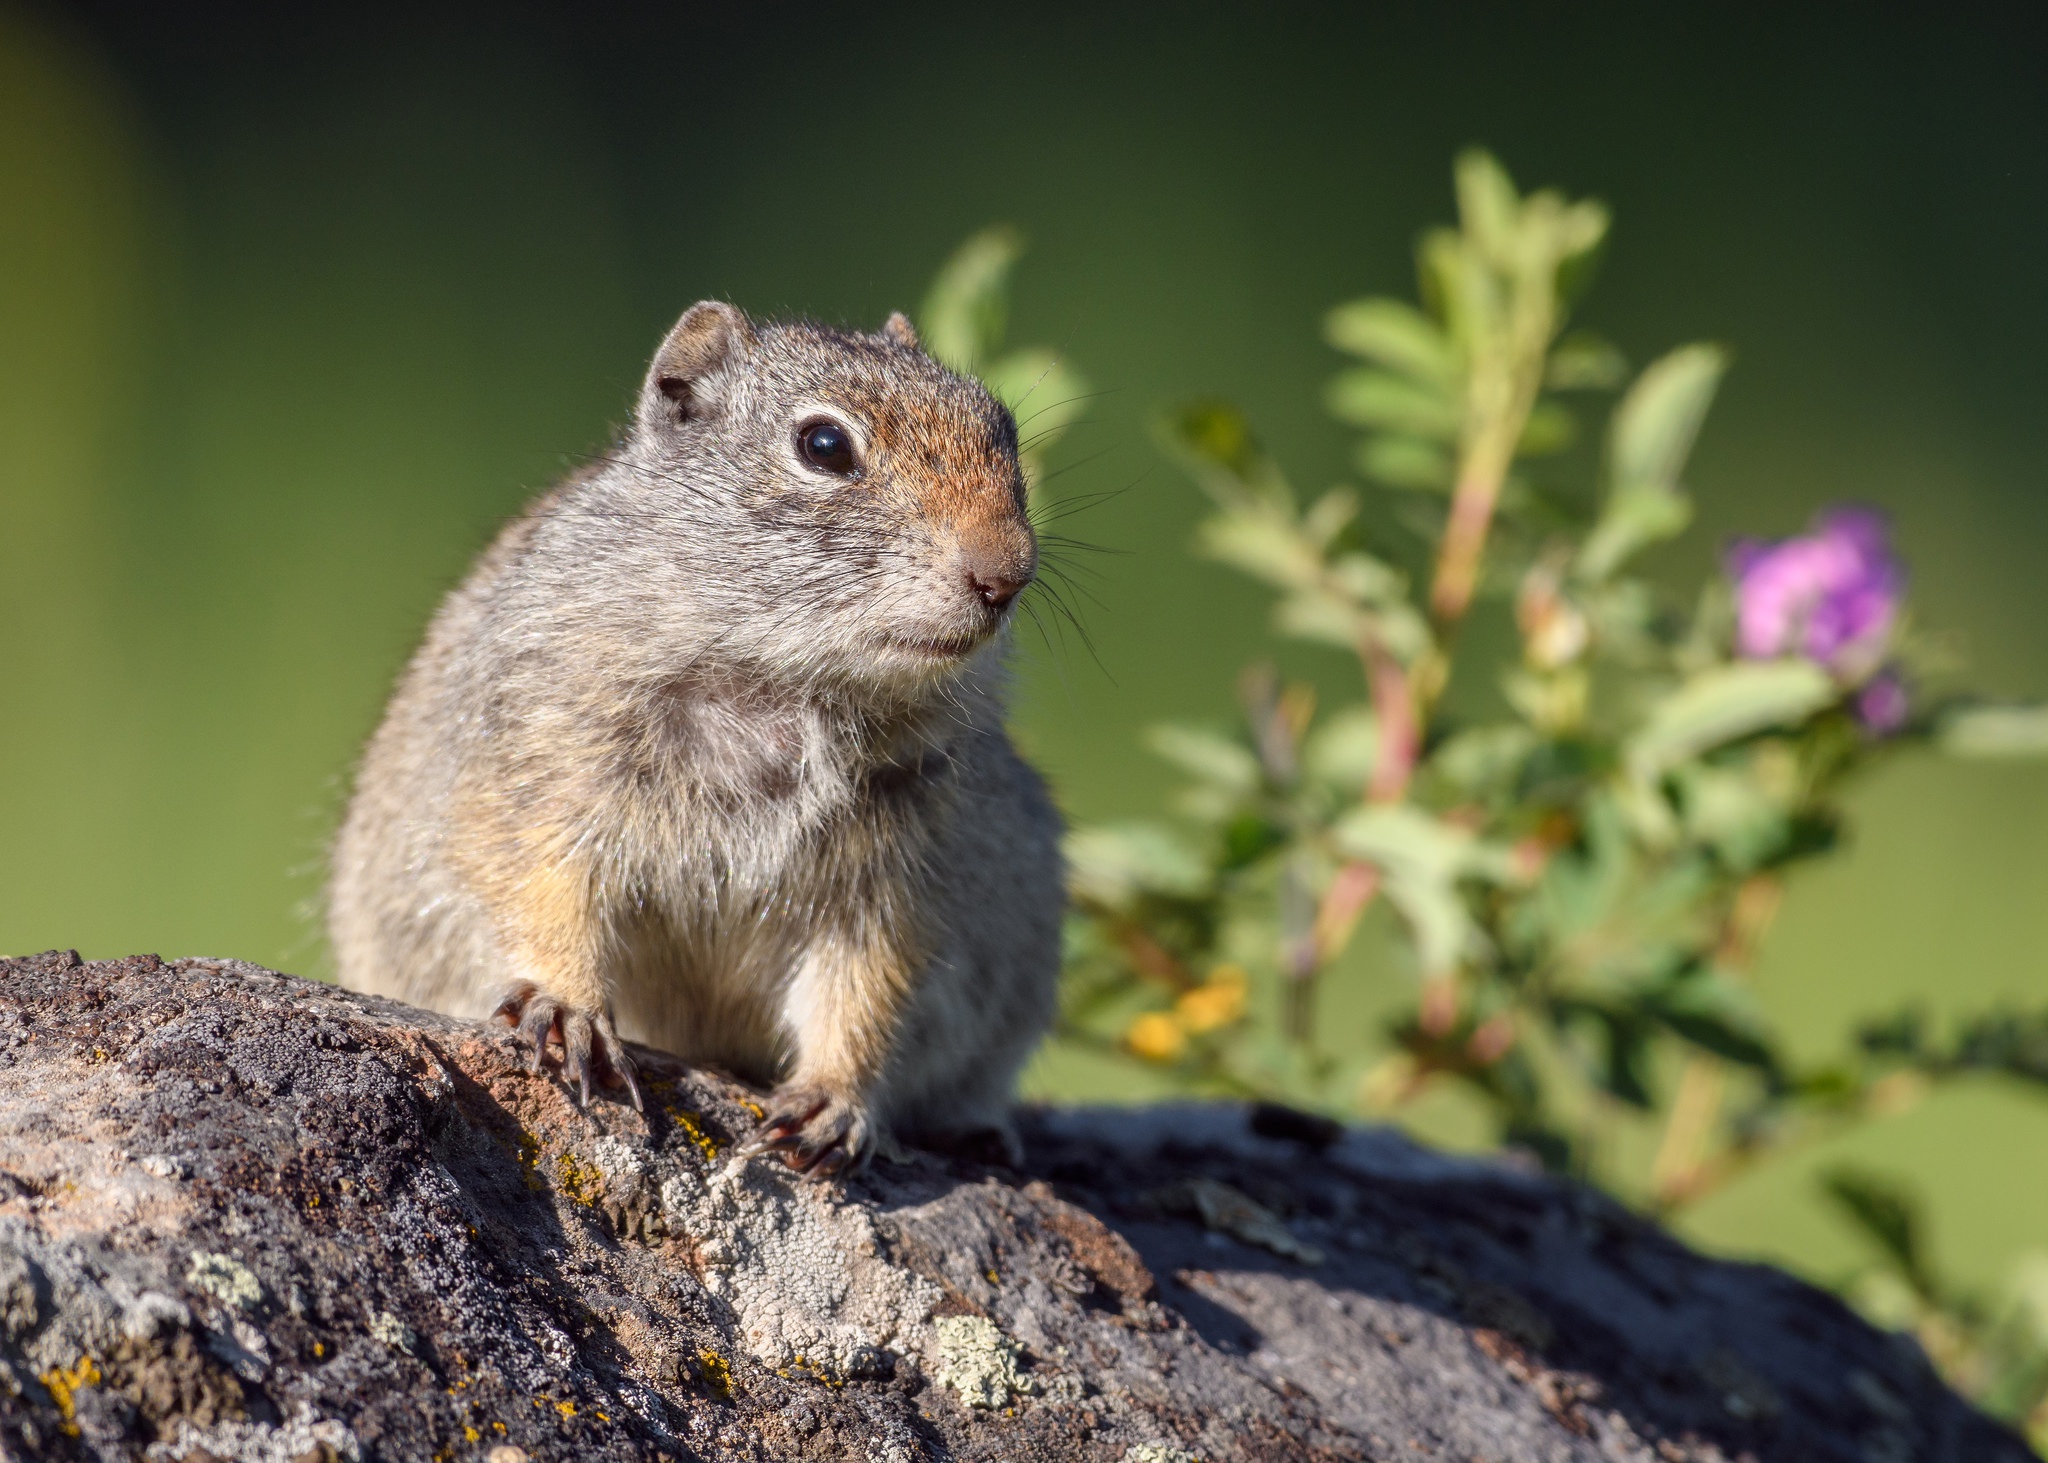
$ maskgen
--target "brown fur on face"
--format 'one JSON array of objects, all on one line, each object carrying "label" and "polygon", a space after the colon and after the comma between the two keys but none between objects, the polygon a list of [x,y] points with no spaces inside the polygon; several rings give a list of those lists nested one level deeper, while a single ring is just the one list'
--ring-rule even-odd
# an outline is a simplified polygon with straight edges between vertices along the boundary
[{"label": "brown fur on face", "polygon": [[[769,1128],[800,1164],[856,1162],[890,1133],[1001,1131],[1014,1074],[1050,1018],[1061,903],[1057,814],[1002,732],[1001,659],[1014,597],[1036,570],[1012,416],[981,387],[925,357],[900,317],[875,336],[752,320],[711,301],[689,310],[655,355],[631,431],[608,461],[549,492],[506,529],[442,606],[367,750],[334,855],[330,924],[344,983],[468,1015],[487,1015],[509,985],[529,1036],[608,1049],[609,1019],[627,1036],[780,1083]],[[852,442],[841,471],[807,457],[802,433],[824,421]]]}]

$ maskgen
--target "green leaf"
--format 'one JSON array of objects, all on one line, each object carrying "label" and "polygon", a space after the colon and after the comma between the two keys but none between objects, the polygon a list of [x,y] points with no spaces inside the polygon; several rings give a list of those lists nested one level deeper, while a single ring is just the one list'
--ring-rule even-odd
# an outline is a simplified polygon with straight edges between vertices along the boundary
[{"label": "green leaf", "polygon": [[1895,1179],[1842,1165],[1821,1175],[1823,1190],[1849,1220],[1874,1243],[1890,1266],[1922,1299],[1933,1300],[1939,1290],[1925,1252],[1919,1198]]},{"label": "green leaf", "polygon": [[1781,1063],[1757,1014],[1726,981],[1709,973],[1682,976],[1639,995],[1640,1009],[1686,1040],[1725,1059],[1753,1069],[1775,1080],[1783,1070]]},{"label": "green leaf", "polygon": [[1570,410],[1555,402],[1540,399],[1532,408],[1516,450],[1523,456],[1547,455],[1569,448],[1577,437],[1577,422]]},{"label": "green leaf", "polygon": [[1051,349],[1036,347],[1010,352],[985,368],[980,377],[993,395],[1011,408],[1018,421],[1020,437],[1031,452],[1042,452],[1085,414],[1090,387],[1085,378]]},{"label": "green leaf", "polygon": [[1360,507],[1356,494],[1342,487],[1332,489],[1319,498],[1301,515],[1301,527],[1307,538],[1318,547],[1327,549],[1356,518]]},{"label": "green leaf", "polygon": [[2031,1012],[1993,1011],[1964,1022],[1945,1064],[1953,1070],[1995,1072],[2033,1083],[2048,1085],[2048,1011]]},{"label": "green leaf", "polygon": [[1290,490],[1251,429],[1242,412],[1226,402],[1200,401],[1184,405],[1159,418],[1155,428],[1164,447],[1191,470],[1204,491],[1226,508],[1240,508],[1251,500],[1270,510],[1284,509],[1291,514],[1294,501]]},{"label": "green leaf", "polygon": [[1223,830],[1223,869],[1230,871],[1246,867],[1273,851],[1286,845],[1289,838],[1285,829],[1254,812],[1243,812],[1229,822]]},{"label": "green leaf", "polygon": [[1461,153],[1455,162],[1454,180],[1461,226],[1495,264],[1509,268],[1514,260],[1521,209],[1515,184],[1500,163],[1487,151],[1474,148]]},{"label": "green leaf", "polygon": [[1355,425],[1422,437],[1455,440],[1463,423],[1460,404],[1442,391],[1406,377],[1364,367],[1340,373],[1330,384],[1325,396],[1329,410],[1339,419]]},{"label": "green leaf", "polygon": [[1604,339],[1587,332],[1574,332],[1562,338],[1553,349],[1546,366],[1545,385],[1552,390],[1604,390],[1618,386],[1627,374],[1626,359],[1616,347]]},{"label": "green leaf", "polygon": [[1597,271],[1611,218],[1605,206],[1596,200],[1586,200],[1570,206],[1561,217],[1556,228],[1556,244],[1559,254],[1554,286],[1560,302],[1568,307],[1583,295]]},{"label": "green leaf", "polygon": [[1746,872],[1762,866],[1790,843],[1793,830],[1791,812],[1780,795],[1761,784],[1752,767],[1726,768],[1694,764],[1676,769],[1675,777],[1686,830],[1691,837],[1713,848],[1730,868]]},{"label": "green leaf", "polygon": [[1234,740],[1204,728],[1172,724],[1153,727],[1145,738],[1152,751],[1201,781],[1233,793],[1244,794],[1258,789],[1262,779],[1260,765],[1254,753]]},{"label": "green leaf", "polygon": [[1362,604],[1402,603],[1406,590],[1406,575],[1384,561],[1362,552],[1348,552],[1335,557],[1327,564],[1327,576],[1334,589]]},{"label": "green leaf", "polygon": [[1625,754],[1628,769],[1640,782],[1651,782],[1678,764],[1713,748],[1769,728],[1794,726],[1839,698],[1838,688],[1822,668],[1806,660],[1785,659],[1718,665],[1698,673],[1654,706],[1646,723],[1628,743]]},{"label": "green leaf", "polygon": [[1315,588],[1309,588],[1287,595],[1274,608],[1274,626],[1281,633],[1346,649],[1357,649],[1370,625],[1370,617],[1353,603]]},{"label": "green leaf", "polygon": [[1638,549],[1680,532],[1690,520],[1691,510],[1679,484],[1683,468],[1728,362],[1727,352],[1714,345],[1696,344],[1676,349],[1644,369],[1616,409],[1610,424],[1607,459],[1608,495],[1601,516],[1579,555],[1578,570],[1586,579],[1603,579]]},{"label": "green leaf", "polygon": [[1688,495],[1661,486],[1639,483],[1613,489],[1607,499],[1600,517],[1582,547],[1575,565],[1581,578],[1594,582],[1602,581],[1632,555],[1648,545],[1675,537],[1690,525],[1695,511]]},{"label": "green leaf", "polygon": [[1483,261],[1477,258],[1465,238],[1455,229],[1439,227],[1424,231],[1417,245],[1417,279],[1425,305],[1441,318],[1455,350],[1467,346],[1490,330],[1498,307],[1498,298],[1486,294],[1491,282]]},{"label": "green leaf", "polygon": [[1452,483],[1453,465],[1449,454],[1438,444],[1420,438],[1388,434],[1371,437],[1361,443],[1355,458],[1359,470],[1374,479],[1393,487],[1415,490],[1447,491]]},{"label": "green leaf", "polygon": [[1729,360],[1726,351],[1715,345],[1695,344],[1680,347],[1647,366],[1617,407],[1612,421],[1609,448],[1609,471],[1614,484],[1651,483],[1676,489],[1685,463]]},{"label": "green leaf", "polygon": [[1338,822],[1333,832],[1339,848],[1354,857],[1370,860],[1388,870],[1409,869],[1448,881],[1488,867],[1488,859],[1477,855],[1479,840],[1470,830],[1439,819],[1410,804],[1371,805],[1351,811]]},{"label": "green leaf", "polygon": [[1559,1017],[1590,1022],[1599,1030],[1602,1044],[1600,1063],[1593,1076],[1600,1088],[1624,1103],[1646,1111],[1655,1108],[1649,1082],[1655,1026],[1625,1004],[1565,996],[1553,1002],[1553,1009]]},{"label": "green leaf", "polygon": [[1360,299],[1334,308],[1325,318],[1325,337],[1333,347],[1448,390],[1456,388],[1462,371],[1455,347],[1436,322],[1413,306],[1391,298]]},{"label": "green leaf", "polygon": [[1982,705],[1954,708],[1939,719],[1936,741],[1942,750],[1957,756],[1973,758],[2030,758],[2048,756],[2048,706],[1999,706]]},{"label": "green leaf", "polygon": [[1384,887],[1387,898],[1407,923],[1422,973],[1428,978],[1449,973],[1484,950],[1484,937],[1454,884],[1410,874],[1388,875]]},{"label": "green leaf", "polygon": [[1075,894],[1111,908],[1124,908],[1141,893],[1193,899],[1208,891],[1211,873],[1202,857],[1175,830],[1149,822],[1082,827],[1067,834],[1063,847],[1069,870],[1069,883]]},{"label": "green leaf", "polygon": [[1371,863],[1384,873],[1386,895],[1408,922],[1425,975],[1444,973],[1485,948],[1485,940],[1457,885],[1467,877],[1503,883],[1514,875],[1510,851],[1482,841],[1469,831],[1435,818],[1410,804],[1372,805],[1349,813],[1334,829],[1334,840],[1341,851]]},{"label": "green leaf", "polygon": [[1379,745],[1379,722],[1369,706],[1361,704],[1348,707],[1318,719],[1305,740],[1302,752],[1303,767],[1310,777],[1346,794],[1357,794],[1369,784],[1377,760]]},{"label": "green leaf", "polygon": [[956,370],[971,371],[986,363],[1000,346],[1006,325],[1008,279],[1025,246],[1021,234],[1011,226],[997,225],[978,232],[962,244],[941,268],[927,294],[917,323],[922,344],[931,355]]},{"label": "green leaf", "polygon": [[1618,1099],[1645,1111],[1653,1110],[1655,1103],[1649,1086],[1650,1048],[1650,1029],[1637,1023],[1616,1021],[1608,1023],[1606,1052],[1601,1078],[1603,1088]]},{"label": "green leaf", "polygon": [[1429,757],[1427,767],[1461,799],[1490,796],[1511,786],[1540,742],[1534,731],[1516,722],[1461,731],[1445,740]]},{"label": "green leaf", "polygon": [[1321,574],[1321,555],[1296,525],[1271,513],[1253,510],[1215,514],[1197,525],[1196,544],[1201,553],[1278,587],[1307,589],[1313,587]]},{"label": "green leaf", "polygon": [[1630,888],[1635,870],[1635,852],[1622,811],[1612,796],[1597,791],[1586,799],[1576,843],[1560,851],[1547,862],[1524,917],[1539,932],[1537,938],[1560,945],[1576,942],[1616,914]]},{"label": "green leaf", "polygon": [[1434,638],[1430,624],[1424,615],[1404,600],[1391,600],[1376,607],[1374,611],[1374,634],[1381,647],[1402,665],[1413,666],[1432,648]]}]

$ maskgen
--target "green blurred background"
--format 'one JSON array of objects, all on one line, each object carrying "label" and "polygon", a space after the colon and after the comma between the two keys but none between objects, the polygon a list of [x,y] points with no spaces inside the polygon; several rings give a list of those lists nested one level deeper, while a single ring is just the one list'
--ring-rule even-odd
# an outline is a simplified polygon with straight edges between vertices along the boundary
[{"label": "green blurred background", "polygon": [[[1011,220],[1029,236],[1011,336],[1061,345],[1105,393],[1060,450],[1053,499],[1115,493],[1065,525],[1109,548],[1082,617],[1097,650],[1025,637],[1018,731],[1080,819],[1149,812],[1171,780],[1137,742],[1148,722],[1229,714],[1233,668],[1263,650],[1264,596],[1186,554],[1197,498],[1148,445],[1147,417],[1176,398],[1216,392],[1242,402],[1304,486],[1344,477],[1350,437],[1321,413],[1320,312],[1340,298],[1407,289],[1415,230],[1449,215],[1448,159],[1468,141],[1493,146],[1521,180],[1605,197],[1620,221],[1585,318],[1642,360],[1680,339],[1724,339],[1738,355],[1692,472],[1704,523],[1662,566],[1690,584],[1729,533],[1791,531],[1828,499],[1873,499],[1895,514],[1922,623],[1949,630],[1985,690],[2048,697],[2048,87],[2048,49],[2021,25],[1776,7],[1746,19],[1709,6],[1384,7],[1338,19],[1293,10],[1190,7],[1149,19],[1054,6],[774,12],[774,21],[585,6],[244,16],[197,6],[0,10],[0,949],[233,954],[312,974],[327,969],[313,905],[351,759],[432,605],[509,512],[607,437],[662,329],[699,296],[865,324],[916,300],[949,248],[982,223]],[[1937,1011],[2048,997],[2048,770],[1925,761],[1890,768],[1858,794],[1851,852],[1795,885],[1758,977],[1763,999],[1807,1055],[1828,1049],[1852,1017],[1920,994]],[[1908,1170],[1932,1198],[1939,1258],[1964,1279],[1992,1281],[2048,1234],[2048,1109],[1990,1087],[1959,1091],[1817,1154]],[[1859,1258],[1811,1198],[1802,1163],[1740,1183],[1686,1219],[1696,1240],[1834,1276]],[[1057,1098],[1144,1093],[1120,1071],[1055,1053],[1033,1068],[1034,1090]],[[1423,1111],[1424,1131],[1457,1142],[1457,1115]]]}]

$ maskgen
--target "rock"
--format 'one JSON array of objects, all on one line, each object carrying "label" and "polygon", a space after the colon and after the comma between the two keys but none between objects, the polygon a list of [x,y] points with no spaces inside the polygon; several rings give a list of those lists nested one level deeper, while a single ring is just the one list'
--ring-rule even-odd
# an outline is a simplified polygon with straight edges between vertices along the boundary
[{"label": "rock", "polygon": [[581,1111],[559,1083],[527,1072],[508,1034],[226,960],[84,962],[65,952],[0,966],[0,1458],[198,1460],[1039,1460],[1306,1463],[1354,1459],[1559,1460],[1914,1459],[2022,1463],[2028,1450],[1946,1390],[1912,1343],[1873,1331],[1833,1299],[1768,1268],[1707,1261],[1602,1197],[1497,1164],[1444,1158],[1391,1135],[1223,1106],[1026,1113],[1022,1172],[925,1154],[829,1184],[733,1152],[758,1115],[757,1092],[646,1052],[647,1118],[612,1100]]}]

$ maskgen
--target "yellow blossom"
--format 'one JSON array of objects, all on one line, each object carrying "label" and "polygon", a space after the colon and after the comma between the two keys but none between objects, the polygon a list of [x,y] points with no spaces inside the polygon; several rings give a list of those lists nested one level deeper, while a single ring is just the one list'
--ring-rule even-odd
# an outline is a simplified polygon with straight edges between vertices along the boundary
[{"label": "yellow blossom", "polygon": [[1133,1053],[1148,1060],[1162,1063],[1174,1061],[1184,1052],[1187,1042],[1187,1033],[1171,1013],[1149,1012],[1138,1017],[1129,1028],[1125,1038],[1126,1044]]},{"label": "yellow blossom", "polygon": [[1229,1025],[1242,1015],[1246,1004],[1248,979],[1243,969],[1235,965],[1222,965],[1212,971],[1206,983],[1182,994],[1176,1002],[1176,1013],[1181,1027],[1188,1033],[1199,1034]]}]

